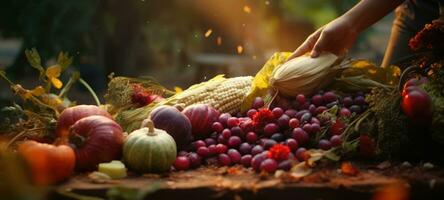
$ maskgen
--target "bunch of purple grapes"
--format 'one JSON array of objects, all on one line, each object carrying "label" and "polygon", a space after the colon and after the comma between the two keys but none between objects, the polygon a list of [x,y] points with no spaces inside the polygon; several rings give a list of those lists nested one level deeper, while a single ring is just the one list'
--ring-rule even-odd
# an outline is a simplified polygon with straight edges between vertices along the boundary
[{"label": "bunch of purple grapes", "polygon": [[[197,140],[192,143],[189,151],[180,151],[173,167],[178,170],[185,170],[203,165],[229,166],[237,164],[252,168],[257,171],[265,171],[272,173],[278,169],[289,170],[294,162],[302,161],[307,148],[316,148],[327,150],[342,144],[341,136],[345,125],[339,119],[351,117],[364,111],[367,106],[363,93],[341,97],[332,91],[318,93],[309,98],[301,94],[292,99],[280,98],[271,106],[272,119],[259,128],[251,129],[251,122],[256,114],[264,108],[264,100],[258,96],[254,101],[252,107],[245,115],[232,116],[227,113],[221,114],[218,120],[212,124],[214,132],[207,138],[202,140]],[[286,146],[291,150],[287,158],[278,160],[270,156],[269,149],[280,143]],[[335,105],[339,107],[338,120],[334,121],[324,121],[317,118],[317,116]],[[316,134],[327,129],[327,134],[315,142]]]}]

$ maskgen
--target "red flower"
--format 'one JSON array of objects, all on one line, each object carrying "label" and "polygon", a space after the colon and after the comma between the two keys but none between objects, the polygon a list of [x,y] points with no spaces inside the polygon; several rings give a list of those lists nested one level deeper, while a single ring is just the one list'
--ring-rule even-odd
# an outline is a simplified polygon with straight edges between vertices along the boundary
[{"label": "red flower", "polygon": [[258,112],[253,115],[252,120],[253,121],[252,123],[255,128],[260,128],[264,126],[268,123],[272,121],[274,119],[272,111],[271,111],[268,109],[259,109]]},{"label": "red flower", "polygon": [[132,92],[131,99],[132,103],[137,105],[139,107],[145,106],[149,104],[154,100],[149,92],[145,90],[141,84],[132,84],[133,94]]},{"label": "red flower", "polygon": [[281,144],[277,144],[273,146],[269,149],[268,156],[270,158],[272,158],[278,161],[280,161],[288,159],[290,152],[290,148],[286,145]]}]

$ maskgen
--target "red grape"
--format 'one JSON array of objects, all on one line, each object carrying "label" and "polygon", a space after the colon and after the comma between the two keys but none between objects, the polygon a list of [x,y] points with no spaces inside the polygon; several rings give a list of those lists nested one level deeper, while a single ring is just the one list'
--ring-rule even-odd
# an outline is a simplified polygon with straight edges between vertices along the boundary
[{"label": "red grape", "polygon": [[332,147],[334,147],[338,146],[342,144],[342,139],[340,135],[333,135],[330,139],[330,140]]},{"label": "red grape", "polygon": [[312,102],[315,106],[319,106],[323,105],[324,101],[323,103],[323,99],[322,95],[318,94],[316,95],[314,95],[311,99],[311,104]]},{"label": "red grape", "polygon": [[256,142],[258,138],[257,134],[254,132],[249,132],[246,134],[246,138],[247,142],[252,143],[252,144]]},{"label": "red grape", "polygon": [[314,104],[310,104],[309,108],[308,109],[311,114],[314,115],[316,114],[316,108],[317,108]]},{"label": "red grape", "polygon": [[205,158],[209,156],[210,155],[210,151],[207,147],[203,146],[204,147],[199,147],[197,150],[197,154],[202,157]]},{"label": "red grape", "polygon": [[291,118],[296,116],[295,115],[299,112],[293,109],[289,109],[285,111],[285,114]]},{"label": "red grape", "polygon": [[262,152],[262,153],[254,155],[251,161],[251,166],[252,166],[254,170],[259,171],[260,169],[261,164],[267,157],[267,152]]},{"label": "red grape", "polygon": [[306,100],[305,96],[303,94],[299,94],[296,96],[296,100],[299,105],[301,105],[305,104]]},{"label": "red grape", "polygon": [[324,106],[320,106],[316,108],[316,113],[315,111],[316,115],[317,115],[321,114],[328,109],[328,108]]},{"label": "red grape", "polygon": [[223,153],[221,154],[219,154],[218,157],[218,162],[220,166],[227,166],[231,165],[231,159],[227,154]]},{"label": "red grape", "polygon": [[276,120],[277,119],[280,117],[284,114],[284,110],[282,108],[278,107],[277,107],[272,110],[273,116]]},{"label": "red grape", "polygon": [[245,142],[246,143],[242,143],[239,147],[239,152],[243,155],[252,153],[251,152],[252,146],[249,144]]},{"label": "red grape", "polygon": [[242,155],[240,163],[245,167],[250,167],[252,158],[252,155],[248,154],[243,156]]},{"label": "red grape", "polygon": [[311,124],[312,133],[316,133],[320,131],[321,129],[320,125],[315,123]]},{"label": "red grape", "polygon": [[241,158],[241,154],[235,149],[229,149],[227,153],[230,158],[232,163],[235,164],[241,163],[240,162]]},{"label": "red grape", "polygon": [[229,147],[233,148],[238,147],[241,143],[241,138],[238,136],[231,136],[228,141],[228,143],[227,143]]},{"label": "red grape", "polygon": [[350,97],[344,97],[342,101],[343,105],[348,108],[349,107],[353,104],[353,99]]},{"label": "red grape", "polygon": [[291,169],[292,165],[292,160],[288,159],[286,160],[282,160],[284,161],[279,162],[278,167],[278,169],[286,171],[289,171]]},{"label": "red grape", "polygon": [[288,128],[289,126],[289,122],[290,118],[287,115],[283,114],[284,115],[280,115],[282,116],[278,118],[277,122],[279,126],[283,129]]},{"label": "red grape", "polygon": [[217,145],[212,144],[214,145],[210,145],[208,146],[209,154],[210,156],[218,154],[218,152],[216,146]]},{"label": "red grape", "polygon": [[302,129],[307,133],[313,133],[313,130],[312,125],[307,123],[308,124],[304,124]]},{"label": "red grape", "polygon": [[323,101],[323,102],[327,104],[338,100],[338,99],[337,95],[333,92],[329,91],[330,92],[325,92],[322,97]]},{"label": "red grape", "polygon": [[188,158],[190,162],[190,166],[193,168],[196,168],[200,166],[202,161],[202,158],[196,153],[192,152],[188,154]]},{"label": "red grape", "polygon": [[300,123],[299,125],[299,120],[295,118],[291,118],[289,121],[289,127],[294,129],[295,128],[299,127]]},{"label": "red grape", "polygon": [[222,132],[223,129],[224,131],[224,127],[221,122],[214,122],[212,125],[213,131],[217,132],[218,133]]},{"label": "red grape", "polygon": [[216,143],[216,141],[212,138],[206,138],[205,141],[207,147],[211,145],[215,145]]},{"label": "red grape", "polygon": [[239,125],[240,122],[238,118],[234,117],[229,117],[231,118],[228,118],[227,122],[227,126],[230,128],[234,127]]},{"label": "red grape", "polygon": [[247,115],[249,118],[253,118],[253,115],[257,113],[257,110],[255,109],[251,109],[247,111]]},{"label": "red grape", "polygon": [[278,165],[276,161],[274,159],[269,158],[265,159],[262,163],[261,162],[260,169],[269,173],[274,173],[277,169]]},{"label": "red grape", "polygon": [[331,147],[332,146],[329,140],[321,139],[318,143],[318,148],[322,149],[323,150],[329,150]]},{"label": "red grape", "polygon": [[307,150],[305,148],[301,147],[297,149],[295,155],[296,157],[300,162],[304,161],[305,157],[304,154],[305,154]]},{"label": "red grape", "polygon": [[234,126],[236,127],[232,127],[231,130],[231,134],[234,136],[241,136],[243,135],[243,131],[242,130],[239,126]]},{"label": "red grape", "polygon": [[297,139],[298,144],[301,144],[302,145],[308,142],[309,138],[309,136],[303,129],[299,128],[295,128],[294,130],[293,128],[292,139],[293,137],[296,141]]},{"label": "red grape", "polygon": [[266,136],[270,136],[275,133],[279,131],[279,127],[274,123],[271,123],[267,124],[264,128],[264,133]]},{"label": "red grape", "polygon": [[315,117],[312,117],[310,121],[311,124],[316,124],[320,125],[321,124],[319,120]]},{"label": "red grape", "polygon": [[301,121],[302,116],[307,113],[309,113],[309,111],[307,110],[301,110],[299,111],[298,111],[294,117]]},{"label": "red grape", "polygon": [[263,145],[264,149],[268,150],[270,148],[276,144],[278,143],[274,140],[270,139],[265,139]]},{"label": "red grape", "polygon": [[189,159],[185,156],[181,156],[177,157],[173,165],[176,170],[185,170],[189,169],[190,165],[190,163]]},{"label": "red grape", "polygon": [[224,113],[219,116],[219,120],[218,120],[223,126],[227,126],[227,120],[232,116],[228,113]]},{"label": "red grape", "polygon": [[251,151],[251,153],[253,156],[261,153],[264,151],[263,147],[259,145],[257,145],[253,147]]},{"label": "red grape", "polygon": [[198,140],[194,142],[193,141],[193,146],[196,151],[199,147],[205,147],[206,145],[206,143],[202,140]]},{"label": "red grape", "polygon": [[228,139],[224,138],[222,134],[220,134],[217,139],[217,142],[222,144],[226,144],[228,141]]},{"label": "red grape", "polygon": [[252,108],[257,109],[262,108],[264,105],[264,100],[260,97],[256,97],[253,102]]},{"label": "red grape", "polygon": [[290,138],[286,140],[286,145],[292,150],[290,151],[295,151],[298,147],[298,143],[295,139],[291,138]]},{"label": "red grape", "polygon": [[339,119],[335,119],[337,120],[333,123],[332,124],[330,128],[329,129],[331,135],[338,135],[342,134],[343,130],[344,132],[345,126],[346,126],[344,122],[343,122]]},{"label": "red grape", "polygon": [[349,109],[345,108],[341,108],[339,115],[339,116],[344,117],[350,117],[351,115],[351,113]]},{"label": "red grape", "polygon": [[223,144],[217,144],[216,147],[216,152],[219,154],[226,153],[227,151],[227,146]]}]

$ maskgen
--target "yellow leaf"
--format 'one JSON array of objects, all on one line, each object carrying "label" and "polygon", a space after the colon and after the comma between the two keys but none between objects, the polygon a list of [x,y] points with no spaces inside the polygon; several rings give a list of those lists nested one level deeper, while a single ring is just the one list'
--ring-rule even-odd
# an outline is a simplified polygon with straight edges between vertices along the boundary
[{"label": "yellow leaf", "polygon": [[51,107],[56,108],[63,103],[62,99],[60,99],[57,95],[50,93],[52,94],[48,94],[42,95],[41,99],[43,100],[41,101]]},{"label": "yellow leaf", "polygon": [[176,93],[184,92],[183,91],[183,89],[177,86],[175,86],[174,89]]},{"label": "yellow leaf", "polygon": [[60,65],[56,64],[58,65],[54,65],[47,68],[45,73],[48,78],[49,79],[54,78],[58,78],[60,76],[61,72],[62,69]]},{"label": "yellow leaf", "polygon": [[36,96],[40,96],[45,93],[45,89],[41,86],[38,86],[34,88],[31,92],[32,95]]},{"label": "yellow leaf", "polygon": [[62,81],[61,81],[57,78],[50,78],[50,80],[52,84],[55,88],[60,89],[63,85]]},{"label": "yellow leaf", "polygon": [[292,53],[290,52],[280,52],[273,54],[270,59],[266,62],[262,68],[255,76],[253,80],[251,89],[241,106],[241,112],[244,112],[251,107],[254,98],[260,96],[260,97],[264,97],[267,93],[270,86],[269,85],[269,80],[271,76],[274,69],[278,67],[282,64],[286,62],[288,58]]}]

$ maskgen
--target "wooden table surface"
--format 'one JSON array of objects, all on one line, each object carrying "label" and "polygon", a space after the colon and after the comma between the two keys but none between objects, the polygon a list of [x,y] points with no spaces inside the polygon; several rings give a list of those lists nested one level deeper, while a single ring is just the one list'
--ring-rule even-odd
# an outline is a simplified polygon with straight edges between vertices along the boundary
[{"label": "wooden table surface", "polygon": [[193,170],[178,172],[173,172],[161,175],[149,174],[139,175],[131,174],[126,178],[105,183],[93,183],[86,174],[77,175],[68,182],[60,186],[58,191],[51,196],[55,199],[69,199],[64,192],[92,197],[92,196],[106,199],[113,191],[122,191],[131,190],[148,199],[277,199],[281,198],[316,199],[372,199],[377,192],[386,191],[406,195],[411,199],[444,199],[444,170],[438,167],[426,168],[421,165],[405,167],[399,164],[368,164],[354,164],[359,170],[359,174],[352,176],[343,174],[339,168],[338,164],[319,167],[311,174],[299,179],[291,177],[288,173],[278,177],[272,175],[258,174],[249,169],[241,167],[203,167]]}]

